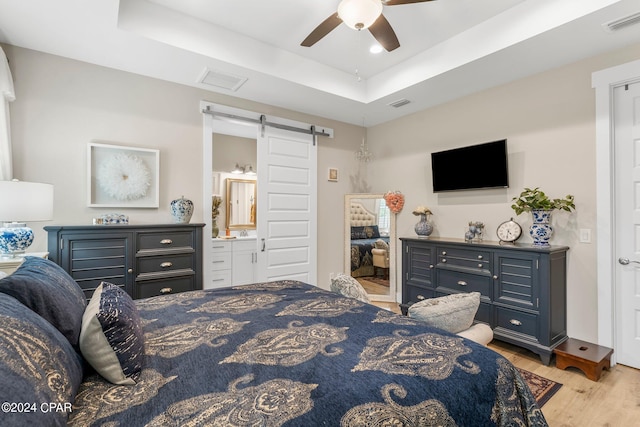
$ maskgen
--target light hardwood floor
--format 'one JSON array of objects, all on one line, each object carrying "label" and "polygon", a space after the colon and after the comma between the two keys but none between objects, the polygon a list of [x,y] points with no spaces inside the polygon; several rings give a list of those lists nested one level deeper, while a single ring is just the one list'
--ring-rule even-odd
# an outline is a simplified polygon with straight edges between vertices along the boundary
[{"label": "light hardwood floor", "polygon": [[[640,426],[640,371],[620,364],[604,371],[598,383],[587,379],[582,372],[574,368],[560,370],[555,367],[555,358],[548,367],[543,365],[537,355],[527,350],[495,340],[488,346],[509,360],[516,366],[563,384],[562,388],[543,406],[542,411],[550,427],[625,427]],[[393,303],[374,303],[379,306],[399,313],[399,307]]]}]

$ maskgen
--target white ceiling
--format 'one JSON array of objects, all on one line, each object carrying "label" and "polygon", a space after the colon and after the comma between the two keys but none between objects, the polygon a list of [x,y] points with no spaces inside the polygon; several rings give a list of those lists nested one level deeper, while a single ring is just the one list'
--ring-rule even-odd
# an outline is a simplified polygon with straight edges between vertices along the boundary
[{"label": "white ceiling", "polygon": [[[371,126],[490,87],[640,41],[640,24],[611,33],[603,31],[602,24],[640,11],[639,0],[440,0],[414,4],[384,7],[383,13],[395,30],[401,45],[399,49],[374,55],[368,51],[374,40],[368,31],[357,32],[342,24],[312,47],[301,47],[300,42],[321,22],[336,11],[338,0],[28,0],[0,0],[0,42],[58,55],[346,122]],[[246,78],[247,82],[235,91],[206,85],[199,81],[206,69]],[[411,103],[399,108],[390,107],[389,103],[405,98]]]}]

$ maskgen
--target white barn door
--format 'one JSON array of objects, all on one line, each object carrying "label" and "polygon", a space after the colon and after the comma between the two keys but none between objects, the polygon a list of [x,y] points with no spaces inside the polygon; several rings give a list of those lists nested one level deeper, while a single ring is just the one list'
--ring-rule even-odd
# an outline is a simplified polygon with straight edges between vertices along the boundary
[{"label": "white barn door", "polygon": [[316,192],[317,170],[317,148],[312,135],[270,127],[265,127],[258,137],[258,188],[257,211],[258,253],[258,281],[271,281],[287,279],[298,280],[315,285],[317,284],[317,197]]}]

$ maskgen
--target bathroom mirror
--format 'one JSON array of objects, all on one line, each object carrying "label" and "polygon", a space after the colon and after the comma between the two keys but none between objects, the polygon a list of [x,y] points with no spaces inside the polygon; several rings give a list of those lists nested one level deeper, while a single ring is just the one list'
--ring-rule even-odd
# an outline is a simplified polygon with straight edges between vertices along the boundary
[{"label": "bathroom mirror", "polygon": [[232,230],[245,229],[256,229],[256,210],[257,184],[255,180],[226,178],[226,227]]},{"label": "bathroom mirror", "polygon": [[344,272],[357,279],[366,291],[372,301],[396,301],[395,260],[396,243],[395,232],[395,215],[391,213],[387,206],[382,194],[346,194],[345,198],[344,217]]}]

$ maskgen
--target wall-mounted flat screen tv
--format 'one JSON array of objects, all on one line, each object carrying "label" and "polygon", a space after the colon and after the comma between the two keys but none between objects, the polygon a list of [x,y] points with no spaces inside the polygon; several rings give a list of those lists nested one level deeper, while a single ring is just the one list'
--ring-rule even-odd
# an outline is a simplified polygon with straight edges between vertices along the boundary
[{"label": "wall-mounted flat screen tv", "polygon": [[489,188],[508,187],[508,157],[506,139],[491,142],[431,153],[433,186],[433,192]]}]

